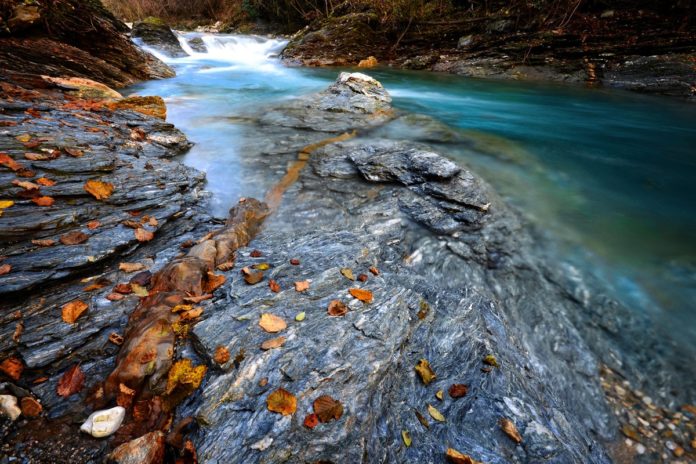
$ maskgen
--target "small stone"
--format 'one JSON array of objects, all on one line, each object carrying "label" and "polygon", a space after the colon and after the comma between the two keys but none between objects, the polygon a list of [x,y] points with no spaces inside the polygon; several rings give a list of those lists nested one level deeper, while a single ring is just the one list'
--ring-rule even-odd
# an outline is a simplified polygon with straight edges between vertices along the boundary
[{"label": "small stone", "polygon": [[682,457],[685,453],[685,449],[679,446],[678,446],[673,450],[673,454],[677,457]]},{"label": "small stone", "polygon": [[92,413],[80,428],[80,430],[91,435],[96,438],[100,438],[108,436],[114,433],[121,425],[125,416],[126,411],[121,405],[107,410],[102,410]]},{"label": "small stone", "polygon": [[649,405],[653,404],[652,403],[652,399],[650,397],[646,396],[645,395],[642,400],[644,404]]},{"label": "small stone", "polygon": [[11,395],[0,395],[0,411],[10,418],[11,421],[15,421],[21,414],[21,410],[18,406],[17,398]]},{"label": "small stone", "polygon": [[672,451],[676,449],[677,445],[672,441],[670,440],[666,442],[665,443],[665,447],[670,450]]},{"label": "small stone", "polygon": [[637,454],[641,455],[645,453],[646,451],[646,447],[643,445],[639,443],[638,445],[637,443],[635,450]]},{"label": "small stone", "polygon": [[255,450],[263,451],[270,447],[270,446],[273,442],[273,438],[267,436],[253,444],[250,447]]},{"label": "small stone", "polygon": [[165,451],[165,439],[164,434],[160,431],[154,431],[123,444],[116,448],[109,456],[109,462],[113,462],[117,464],[154,464],[163,462]]}]

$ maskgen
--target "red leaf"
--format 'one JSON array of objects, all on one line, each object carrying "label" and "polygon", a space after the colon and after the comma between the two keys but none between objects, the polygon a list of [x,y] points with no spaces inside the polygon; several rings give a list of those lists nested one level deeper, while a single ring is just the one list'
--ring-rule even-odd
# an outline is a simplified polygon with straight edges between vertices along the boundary
[{"label": "red leaf", "polygon": [[57,385],[57,394],[65,398],[81,391],[86,377],[85,376],[78,363],[63,374]]}]

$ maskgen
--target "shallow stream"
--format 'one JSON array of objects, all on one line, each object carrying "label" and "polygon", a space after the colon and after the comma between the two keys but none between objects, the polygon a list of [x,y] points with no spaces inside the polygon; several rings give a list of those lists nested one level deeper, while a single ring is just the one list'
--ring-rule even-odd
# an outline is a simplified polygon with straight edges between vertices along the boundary
[{"label": "shallow stream", "polygon": [[[632,309],[651,312],[654,320],[688,347],[696,348],[696,104],[608,89],[587,89],[574,86],[470,79],[426,72],[408,72],[377,68],[367,72],[382,82],[393,97],[396,108],[430,116],[456,129],[454,137],[432,142],[442,151],[477,172],[524,215],[561,258],[607,283],[619,300]],[[190,57],[175,59],[160,56],[177,70],[177,78],[147,82],[129,89],[131,93],[161,95],[168,104],[168,120],[183,130],[196,145],[184,158],[184,162],[206,172],[214,213],[223,217],[240,196],[261,196],[268,186],[255,184],[241,159],[255,154],[243,140],[247,122],[241,117],[260,105],[321,90],[336,78],[338,69],[286,68],[276,58],[285,42],[249,36],[187,34],[180,39]],[[412,130],[395,126],[379,135],[397,138],[424,138]],[[208,51],[199,54],[189,47],[187,40],[201,35]]]}]

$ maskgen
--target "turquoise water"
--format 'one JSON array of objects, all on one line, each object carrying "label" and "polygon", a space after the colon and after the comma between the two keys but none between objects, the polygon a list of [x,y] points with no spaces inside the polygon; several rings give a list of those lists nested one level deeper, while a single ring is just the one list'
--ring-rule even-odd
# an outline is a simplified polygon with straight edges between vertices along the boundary
[{"label": "turquoise water", "polygon": [[[431,116],[459,130],[460,139],[436,146],[483,176],[543,234],[543,239],[552,241],[567,258],[600,277],[615,290],[615,296],[631,308],[654,313],[656,320],[684,341],[696,346],[696,105],[685,102],[606,89],[589,89],[556,85],[478,80],[431,73],[376,69],[368,73],[382,82],[393,96],[395,107]],[[235,118],[262,104],[319,90],[335,79],[339,70],[284,68],[275,57],[284,43],[249,37],[207,36],[208,52],[168,61],[177,70],[177,78],[148,82],[130,89],[136,93],[161,95],[168,102],[168,120],[183,130],[196,145],[184,158],[184,162],[208,173],[208,188],[213,194],[212,210],[221,216],[241,196],[261,196],[267,186],[250,183],[242,161],[250,146],[244,140],[245,122]],[[392,129],[387,135],[398,138],[411,138],[411,131]]]}]

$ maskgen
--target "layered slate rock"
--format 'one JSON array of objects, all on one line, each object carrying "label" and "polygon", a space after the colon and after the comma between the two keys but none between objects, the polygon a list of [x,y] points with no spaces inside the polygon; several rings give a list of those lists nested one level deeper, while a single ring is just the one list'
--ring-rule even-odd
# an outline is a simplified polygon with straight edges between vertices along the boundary
[{"label": "layered slate rock", "polygon": [[132,38],[141,40],[143,44],[150,46],[162,52],[171,57],[175,58],[188,56],[181,46],[177,37],[168,25],[158,18],[145,18],[147,19],[134,23],[131,33]]}]

